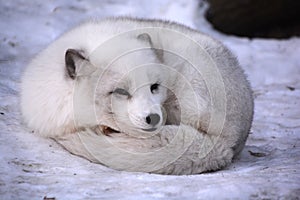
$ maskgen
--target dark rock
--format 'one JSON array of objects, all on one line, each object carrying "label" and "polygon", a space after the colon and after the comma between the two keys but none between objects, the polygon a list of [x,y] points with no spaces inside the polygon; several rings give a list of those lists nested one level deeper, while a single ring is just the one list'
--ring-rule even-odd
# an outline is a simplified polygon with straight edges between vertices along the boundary
[{"label": "dark rock", "polygon": [[224,33],[253,38],[253,37],[276,38],[288,38],[294,36],[300,36],[300,1],[290,0],[234,0],[230,1],[222,0],[208,0],[209,4],[209,8],[206,13],[206,19],[213,24],[214,28]]}]

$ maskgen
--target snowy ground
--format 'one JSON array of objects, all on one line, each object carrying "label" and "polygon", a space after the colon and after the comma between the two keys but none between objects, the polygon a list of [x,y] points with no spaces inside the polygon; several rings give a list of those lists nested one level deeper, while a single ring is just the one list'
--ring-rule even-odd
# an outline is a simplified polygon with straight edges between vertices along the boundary
[{"label": "snowy ground", "polygon": [[[0,167],[0,199],[41,199],[45,196],[60,199],[240,199],[300,199],[300,38],[293,38],[286,40],[256,39],[252,40],[224,35],[215,31],[211,27],[203,18],[203,5],[194,0],[186,1],[159,0],[149,1],[120,1],[116,0],[94,1],[74,1],[60,0],[33,1],[22,0],[8,1],[0,0]],[[236,54],[248,75],[255,92],[255,118],[251,134],[240,159],[226,169],[219,172],[188,176],[169,176],[122,172],[112,170],[102,166],[88,162],[84,159],[71,155],[51,140],[40,138],[32,134],[21,122],[18,97],[20,76],[22,71],[32,56],[42,49],[67,29],[90,17],[118,16],[127,15],[143,17],[153,17],[178,21],[205,32],[222,41]]]}]

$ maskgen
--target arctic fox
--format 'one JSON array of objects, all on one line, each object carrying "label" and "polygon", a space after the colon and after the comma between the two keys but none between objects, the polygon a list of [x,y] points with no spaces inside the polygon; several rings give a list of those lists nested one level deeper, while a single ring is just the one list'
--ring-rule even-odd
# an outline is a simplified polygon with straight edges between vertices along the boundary
[{"label": "arctic fox", "polygon": [[[66,33],[37,55],[28,66],[23,74],[21,88],[21,108],[25,122],[38,134],[46,137],[61,138],[79,134],[88,128],[96,133],[108,138],[119,138],[119,144],[134,149],[135,145],[128,136],[145,139],[151,135],[160,134],[160,139],[172,131],[180,134],[180,126],[184,133],[192,132],[214,145],[199,144],[189,148],[192,152],[190,156],[185,153],[181,161],[169,163],[173,167],[164,166],[151,172],[171,174],[188,174],[216,170],[226,166],[237,156],[244,146],[251,126],[253,114],[253,100],[250,86],[236,59],[227,48],[219,42],[204,34],[180,24],[166,21],[129,18],[111,18],[103,20],[87,22]],[[84,156],[91,160],[96,161],[92,156],[69,144],[63,143],[71,152]],[[194,160],[195,152],[208,152],[200,160]],[[155,147],[155,140],[148,143]]]}]

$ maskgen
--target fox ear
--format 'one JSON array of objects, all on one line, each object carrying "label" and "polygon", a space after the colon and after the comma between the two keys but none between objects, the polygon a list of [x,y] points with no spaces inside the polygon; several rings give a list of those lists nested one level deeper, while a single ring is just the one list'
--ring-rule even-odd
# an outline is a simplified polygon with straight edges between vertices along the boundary
[{"label": "fox ear", "polygon": [[151,36],[147,33],[142,33],[137,36],[138,39],[143,41],[148,42],[155,54],[157,58],[160,62],[163,62],[163,50],[156,47],[154,47],[154,45],[152,41]]},{"label": "fox ear", "polygon": [[82,63],[88,60],[81,54],[79,50],[72,49],[68,49],[65,54],[65,63],[67,74],[71,79],[75,79],[77,75],[78,69]]},{"label": "fox ear", "polygon": [[148,42],[151,46],[152,47],[153,46],[151,38],[149,34],[147,33],[144,33],[140,34],[136,37],[140,40],[142,40]]}]

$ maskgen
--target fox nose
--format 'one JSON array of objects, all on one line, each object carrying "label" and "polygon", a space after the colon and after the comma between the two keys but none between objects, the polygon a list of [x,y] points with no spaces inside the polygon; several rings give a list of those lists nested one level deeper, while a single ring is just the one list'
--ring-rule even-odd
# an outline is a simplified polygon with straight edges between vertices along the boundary
[{"label": "fox nose", "polygon": [[154,126],[158,124],[160,120],[160,116],[157,114],[149,114],[146,118],[146,123],[150,125]]}]

